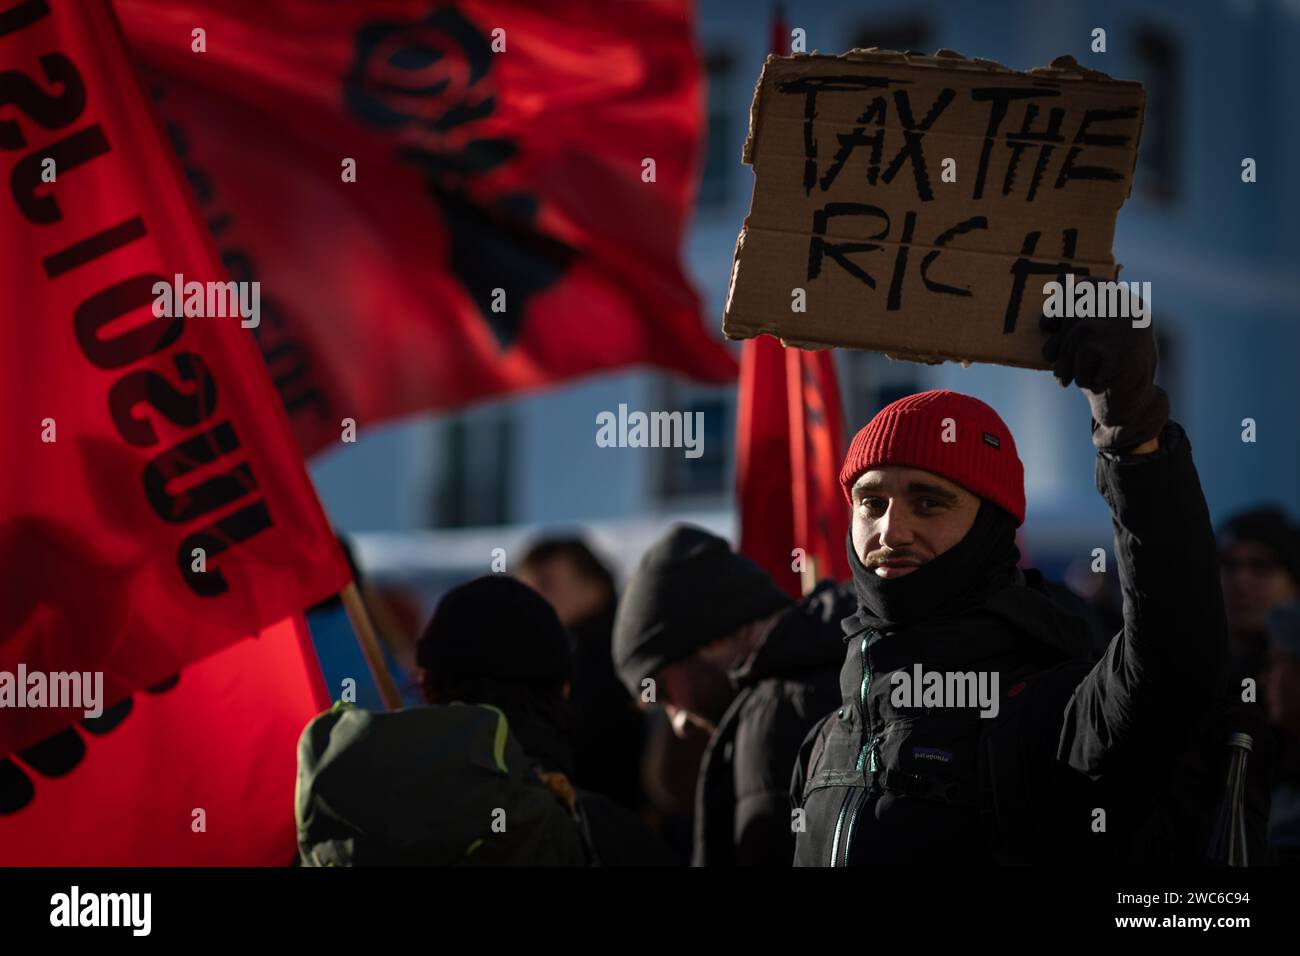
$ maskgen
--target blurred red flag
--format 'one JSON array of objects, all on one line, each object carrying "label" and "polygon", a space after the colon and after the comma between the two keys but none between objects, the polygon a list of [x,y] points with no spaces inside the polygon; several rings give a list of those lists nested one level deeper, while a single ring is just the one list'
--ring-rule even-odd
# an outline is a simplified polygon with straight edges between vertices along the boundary
[{"label": "blurred red flag", "polygon": [[803,593],[801,574],[796,569],[794,549],[803,549],[805,562],[817,579],[848,580],[846,540],[850,516],[837,480],[844,453],[843,424],[833,357],[830,351],[808,352],[782,346],[777,340],[762,335],[743,344],[739,393],[737,467],[741,533],[739,550],[757,562],[793,597]]},{"label": "blurred red flag", "polygon": [[[846,580],[850,575],[845,547],[849,516],[837,480],[844,453],[844,433],[837,379],[832,351],[807,352],[785,347],[772,337],[760,336],[743,342],[738,404],[737,470],[740,517],[740,551],[755,560],[792,596],[799,596],[814,579]],[[779,5],[773,17],[771,51],[783,55],[788,51],[789,33]],[[798,572],[795,549],[802,549],[805,574]]]},{"label": "blurred red flag", "polygon": [[424,409],[451,409],[486,396],[540,386],[599,369],[644,362],[714,383],[735,378],[735,361],[703,328],[699,302],[679,266],[679,243],[696,184],[702,123],[702,76],[691,38],[691,9],[685,0],[639,0],[632,2],[469,0],[452,5],[399,0],[323,6],[316,0],[116,0],[132,50],[144,67],[210,227],[232,276],[264,281],[267,318],[255,333],[305,453],[337,441],[340,418],[351,417],[361,426]]},{"label": "blurred red flag", "polygon": [[[52,707],[53,680],[30,683],[33,674],[103,672],[99,703],[107,706],[178,672],[180,668],[340,590],[350,573],[315,495],[256,347],[238,317],[174,317],[157,303],[154,283],[218,281],[222,273],[158,125],[139,89],[111,9],[104,0],[56,4],[27,0],[0,12],[0,129],[0,175],[10,186],[0,200],[0,281],[4,304],[0,366],[0,446],[8,453],[0,475],[0,738],[0,753],[23,748],[80,719],[93,706]],[[77,696],[94,695],[93,677]]]},{"label": "blurred red flag", "polygon": [[301,615],[295,615],[181,672],[171,686],[134,694],[100,717],[65,730],[22,753],[0,758],[0,863],[8,865],[71,866],[284,866],[293,860],[296,850],[294,802],[297,740],[307,721],[329,705]]}]

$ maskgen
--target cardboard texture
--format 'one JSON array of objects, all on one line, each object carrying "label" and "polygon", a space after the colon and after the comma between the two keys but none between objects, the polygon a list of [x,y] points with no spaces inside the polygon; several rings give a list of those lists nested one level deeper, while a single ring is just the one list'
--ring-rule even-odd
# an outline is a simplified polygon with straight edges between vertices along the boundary
[{"label": "cardboard texture", "polygon": [[[931,56],[857,50],[841,55],[769,56],[758,81],[744,155],[756,176],[752,205],[737,242],[722,331],[731,339],[766,333],[803,347],[848,346],[920,361],[971,360],[1041,369],[1043,284],[1067,273],[1114,279],[1119,269],[1110,252],[1118,210],[1130,192],[1146,97],[1138,82],[1112,80],[1063,56],[1049,67],[1021,72],[947,51]],[[945,159],[955,160],[955,182],[943,182]],[[805,311],[795,311],[795,289],[804,289]]]}]

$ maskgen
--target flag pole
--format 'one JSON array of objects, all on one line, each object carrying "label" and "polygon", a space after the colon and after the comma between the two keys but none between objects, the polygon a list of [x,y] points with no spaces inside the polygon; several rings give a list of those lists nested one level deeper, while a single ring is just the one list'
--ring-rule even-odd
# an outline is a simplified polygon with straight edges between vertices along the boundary
[{"label": "flag pole", "polygon": [[815,588],[818,581],[817,560],[815,556],[807,555],[801,575],[801,588],[804,596],[810,595]]},{"label": "flag pole", "polygon": [[401,695],[384,659],[368,612],[361,598],[355,580],[351,580],[344,587],[339,595],[386,709],[392,710],[402,708]]}]

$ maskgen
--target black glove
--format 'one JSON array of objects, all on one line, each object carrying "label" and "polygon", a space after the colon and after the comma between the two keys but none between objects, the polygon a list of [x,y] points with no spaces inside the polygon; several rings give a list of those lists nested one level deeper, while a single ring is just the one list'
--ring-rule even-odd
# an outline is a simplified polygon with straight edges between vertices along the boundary
[{"label": "black glove", "polygon": [[1089,400],[1093,421],[1093,444],[1100,450],[1125,451],[1158,436],[1169,418],[1169,396],[1153,383],[1158,359],[1155,337],[1149,324],[1144,328],[1134,328],[1131,319],[1119,317],[1093,318],[1043,317],[1039,328],[1050,334],[1041,351],[1045,360],[1053,365],[1053,372],[1064,388],[1074,380]]}]

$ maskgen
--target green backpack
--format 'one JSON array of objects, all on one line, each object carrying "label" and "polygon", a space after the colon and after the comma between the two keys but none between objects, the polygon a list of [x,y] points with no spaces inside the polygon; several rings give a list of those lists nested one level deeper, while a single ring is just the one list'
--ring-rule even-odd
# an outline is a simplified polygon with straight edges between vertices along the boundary
[{"label": "green backpack", "polygon": [[505,716],[491,706],[452,704],[373,713],[342,703],[312,719],[299,738],[295,810],[301,863],[308,866],[587,865],[593,862],[579,807],[572,811],[543,783],[509,729]]}]

